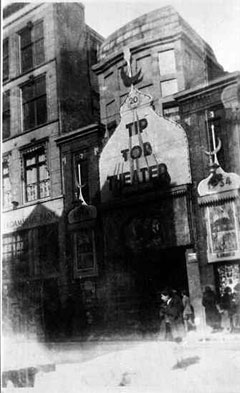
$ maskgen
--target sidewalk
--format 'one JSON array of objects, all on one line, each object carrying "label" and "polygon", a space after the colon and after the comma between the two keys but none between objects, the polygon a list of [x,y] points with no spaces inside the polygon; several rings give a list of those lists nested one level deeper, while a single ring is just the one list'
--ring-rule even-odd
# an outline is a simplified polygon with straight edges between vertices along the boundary
[{"label": "sidewalk", "polygon": [[[64,361],[59,355],[60,351],[64,355],[66,361],[72,361],[75,359],[80,362],[87,360],[93,356],[99,356],[102,354],[118,348],[126,348],[135,344],[147,342],[166,342],[160,334],[121,334],[117,333],[101,334],[90,334],[88,337],[76,336],[69,339],[64,338],[49,342],[39,342],[35,340],[27,340],[22,337],[15,340],[14,338],[8,339],[3,339],[2,344],[2,367],[3,371],[35,366],[40,365],[50,364]],[[181,340],[177,340],[177,343],[185,346],[208,345],[216,344],[220,346],[229,345],[240,347],[240,333],[224,331],[213,333],[206,331],[194,331],[190,332]]]},{"label": "sidewalk", "polygon": [[[160,341],[164,341],[164,335],[160,333],[150,333],[146,334],[134,333],[104,332],[106,331],[98,332],[92,333],[84,337],[75,335],[75,336],[68,339],[57,340],[56,342],[98,342],[117,342],[115,341],[124,342],[128,342]],[[233,332],[226,330],[221,330],[216,332],[212,332],[208,327],[194,331],[189,331],[182,341],[207,341],[217,341],[219,342],[240,341],[240,329]]]}]

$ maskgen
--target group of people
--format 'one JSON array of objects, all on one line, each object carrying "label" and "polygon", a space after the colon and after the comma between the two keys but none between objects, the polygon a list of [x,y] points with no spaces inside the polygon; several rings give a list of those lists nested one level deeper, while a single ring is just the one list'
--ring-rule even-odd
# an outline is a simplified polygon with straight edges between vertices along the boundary
[{"label": "group of people", "polygon": [[[191,304],[187,291],[182,291],[180,295],[174,290],[167,288],[161,292],[161,300],[159,314],[160,317],[161,331],[164,331],[165,340],[172,340],[183,337],[188,330],[195,330],[194,310]],[[206,323],[214,331],[218,331],[224,328],[232,332],[233,330],[240,329],[240,284],[237,284],[234,288],[234,292],[230,287],[226,287],[222,295],[219,299],[213,290],[208,286],[206,286],[203,294],[202,303],[205,309]]]},{"label": "group of people", "polygon": [[209,327],[211,327],[213,332],[225,328],[232,332],[236,328],[240,328],[240,286],[238,283],[234,288],[234,292],[228,285],[224,290],[223,294],[218,298],[214,291],[208,286],[206,286],[203,294],[203,298],[202,303],[205,309],[206,323]]},{"label": "group of people", "polygon": [[161,326],[164,331],[164,335],[166,340],[171,340],[183,337],[184,333],[185,332],[195,328],[194,317],[194,311],[192,306],[188,295],[186,291],[182,291],[180,295],[174,290],[167,288],[161,292],[161,300],[160,309],[159,313]]}]

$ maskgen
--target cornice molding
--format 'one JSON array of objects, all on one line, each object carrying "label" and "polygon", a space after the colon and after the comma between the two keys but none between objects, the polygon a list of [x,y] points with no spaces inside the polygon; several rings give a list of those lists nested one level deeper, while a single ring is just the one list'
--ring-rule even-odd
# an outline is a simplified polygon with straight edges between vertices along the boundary
[{"label": "cornice molding", "polygon": [[63,134],[55,139],[55,142],[59,145],[63,144],[67,142],[69,143],[70,142],[77,139],[77,138],[81,138],[85,136],[90,134],[99,133],[100,135],[98,136],[102,137],[104,132],[105,132],[105,126],[100,123],[99,124],[95,123],[90,125],[89,125],[68,133],[64,134]]}]

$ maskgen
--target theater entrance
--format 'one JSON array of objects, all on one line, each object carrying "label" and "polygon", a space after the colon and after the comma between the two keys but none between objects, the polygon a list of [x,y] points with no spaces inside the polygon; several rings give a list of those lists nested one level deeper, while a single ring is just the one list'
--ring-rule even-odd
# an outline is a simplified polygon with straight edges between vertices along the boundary
[{"label": "theater entrance", "polygon": [[141,255],[135,256],[135,278],[136,290],[139,301],[139,318],[142,324],[149,327],[154,327],[158,328],[158,314],[160,302],[160,294],[163,289],[167,287],[175,290],[179,293],[184,289],[188,290],[188,284],[185,253],[187,248],[183,247],[174,247],[162,250],[145,250]]}]

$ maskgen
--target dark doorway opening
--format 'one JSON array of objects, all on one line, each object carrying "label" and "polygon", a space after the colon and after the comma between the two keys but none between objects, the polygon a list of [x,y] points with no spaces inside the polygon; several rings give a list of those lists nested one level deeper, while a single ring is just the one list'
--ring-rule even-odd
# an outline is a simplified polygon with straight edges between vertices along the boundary
[{"label": "dark doorway opening", "polygon": [[150,250],[146,250],[135,259],[136,289],[139,302],[139,318],[141,322],[147,329],[157,327],[160,301],[160,294],[163,289],[167,287],[175,290],[180,294],[183,289],[188,290],[188,284],[185,253],[187,248],[183,247],[173,247],[173,248]]}]

